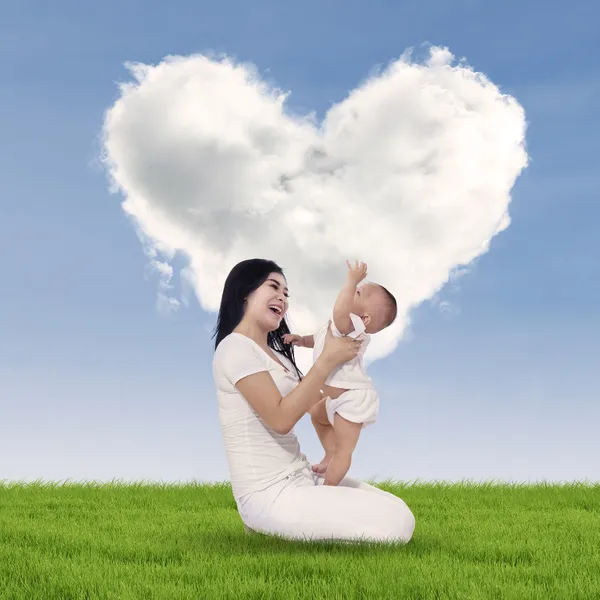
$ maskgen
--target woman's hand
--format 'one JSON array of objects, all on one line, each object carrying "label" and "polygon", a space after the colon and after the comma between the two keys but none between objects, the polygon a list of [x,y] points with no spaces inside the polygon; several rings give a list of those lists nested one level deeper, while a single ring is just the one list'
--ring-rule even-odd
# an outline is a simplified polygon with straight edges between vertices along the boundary
[{"label": "woman's hand", "polygon": [[360,350],[362,344],[362,340],[357,340],[347,337],[335,337],[332,332],[330,326],[331,322],[330,320],[328,327],[323,350],[320,357],[327,361],[330,366],[334,368],[351,360],[357,356]]}]

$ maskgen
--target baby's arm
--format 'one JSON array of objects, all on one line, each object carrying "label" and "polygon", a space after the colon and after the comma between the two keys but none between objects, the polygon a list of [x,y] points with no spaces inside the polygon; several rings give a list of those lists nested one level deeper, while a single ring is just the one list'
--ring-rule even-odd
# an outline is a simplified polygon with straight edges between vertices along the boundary
[{"label": "baby's arm", "polygon": [[285,334],[283,337],[283,342],[286,344],[292,344],[301,347],[314,348],[314,335],[301,336],[296,334]]},{"label": "baby's arm", "polygon": [[306,336],[301,336],[302,344],[303,347],[310,348],[314,348],[314,335],[308,335]]},{"label": "baby's arm", "polygon": [[335,326],[341,334],[346,335],[355,329],[349,315],[352,311],[357,284],[366,277],[367,267],[365,263],[360,263],[360,267],[355,260],[355,265],[353,268],[347,260],[348,272],[346,281],[339,293],[334,306],[333,315],[333,319]]}]

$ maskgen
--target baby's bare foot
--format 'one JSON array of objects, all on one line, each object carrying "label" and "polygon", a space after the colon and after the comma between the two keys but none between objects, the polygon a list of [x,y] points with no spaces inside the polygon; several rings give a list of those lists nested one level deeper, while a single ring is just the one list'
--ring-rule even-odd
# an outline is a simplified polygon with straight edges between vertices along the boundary
[{"label": "baby's bare foot", "polygon": [[330,462],[333,457],[333,455],[327,455],[327,453],[320,463],[312,466],[313,473],[314,472],[319,474],[323,474],[325,473]]}]

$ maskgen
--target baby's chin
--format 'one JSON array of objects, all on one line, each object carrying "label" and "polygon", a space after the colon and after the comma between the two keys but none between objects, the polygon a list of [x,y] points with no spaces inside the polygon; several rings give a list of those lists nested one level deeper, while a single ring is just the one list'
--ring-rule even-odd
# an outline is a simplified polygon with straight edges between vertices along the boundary
[{"label": "baby's chin", "polygon": [[374,328],[371,323],[365,328],[365,332],[370,335],[374,335],[380,332],[382,330],[380,329]]}]

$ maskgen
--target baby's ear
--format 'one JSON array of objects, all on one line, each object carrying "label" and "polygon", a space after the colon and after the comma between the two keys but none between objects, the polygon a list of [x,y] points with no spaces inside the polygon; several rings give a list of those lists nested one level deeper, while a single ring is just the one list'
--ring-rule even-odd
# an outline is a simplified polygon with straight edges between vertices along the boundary
[{"label": "baby's ear", "polygon": [[369,314],[365,314],[361,317],[365,326],[368,326],[371,321],[371,317]]}]

